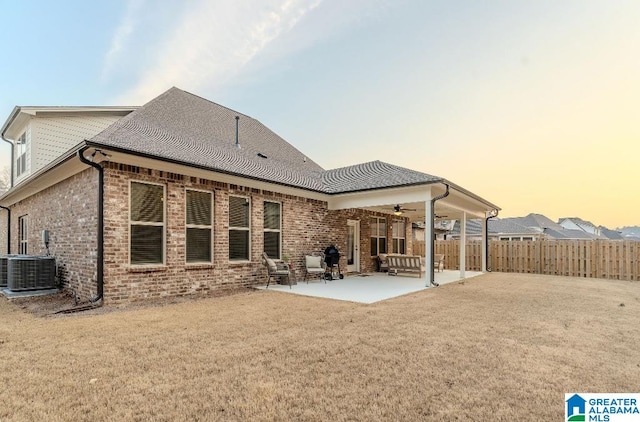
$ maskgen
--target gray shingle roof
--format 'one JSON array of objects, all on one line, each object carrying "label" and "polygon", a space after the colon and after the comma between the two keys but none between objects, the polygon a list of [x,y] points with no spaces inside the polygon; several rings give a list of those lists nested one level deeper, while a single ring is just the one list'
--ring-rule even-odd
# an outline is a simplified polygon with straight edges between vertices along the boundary
[{"label": "gray shingle roof", "polygon": [[594,224],[590,222],[577,217],[564,217],[566,218],[561,218],[559,219],[559,223],[563,221],[564,220],[569,220],[571,221],[579,227],[584,230],[590,229],[595,231],[597,228]]},{"label": "gray shingle roof", "polygon": [[[258,179],[267,180],[314,190],[323,190],[318,173],[324,171],[321,167],[257,120],[176,88],[171,89],[120,120],[90,140],[90,142],[133,152],[195,165],[201,167]],[[235,147],[236,127],[235,116],[239,116],[239,149]],[[259,158],[258,153],[262,154],[268,158]]]},{"label": "gray shingle roof", "polygon": [[427,184],[444,180],[438,177],[393,165],[379,161],[373,161],[365,163],[326,171],[322,175],[322,180],[328,193],[346,192],[350,192],[381,188],[420,184]]},{"label": "gray shingle roof", "polygon": [[[118,121],[87,142],[91,145],[101,146],[240,176],[327,193],[349,192],[379,188],[431,183],[443,180],[438,177],[378,161],[370,162],[326,171],[316,163],[257,120],[245,115],[174,87]],[[239,116],[239,149],[235,147],[236,127],[235,116]]]},{"label": "gray shingle roof", "polygon": [[564,230],[564,228],[547,217],[541,214],[531,213],[524,217],[520,217],[508,218],[516,223],[526,227],[539,229],[541,231],[542,229],[549,228],[555,230]]},{"label": "gray shingle roof", "polygon": [[[538,232],[532,229],[523,226],[511,221],[513,219],[505,219],[493,218],[488,221],[488,230],[489,234],[500,235],[518,235],[537,234]],[[467,235],[482,235],[481,224],[481,220],[472,219],[467,221],[466,231]],[[460,222],[457,220],[450,234],[456,235],[460,235]]]},{"label": "gray shingle roof", "polygon": [[600,231],[602,235],[608,239],[613,240],[624,240],[624,238],[621,232],[609,229],[603,226],[600,226]]},{"label": "gray shingle roof", "polygon": [[595,235],[586,232],[582,230],[577,230],[565,229],[557,230],[549,228],[545,228],[544,233],[548,236],[555,239],[560,239],[583,240],[589,240],[598,239],[599,237]]}]

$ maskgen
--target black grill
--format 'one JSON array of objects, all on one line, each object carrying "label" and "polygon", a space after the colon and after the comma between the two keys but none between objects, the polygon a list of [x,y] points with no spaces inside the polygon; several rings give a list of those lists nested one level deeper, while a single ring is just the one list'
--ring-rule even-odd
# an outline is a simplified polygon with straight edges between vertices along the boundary
[{"label": "black grill", "polygon": [[334,276],[338,277],[342,280],[344,277],[341,272],[340,267],[340,253],[336,246],[332,244],[324,250],[324,260],[328,271],[325,275],[325,278],[328,279],[333,280]]}]

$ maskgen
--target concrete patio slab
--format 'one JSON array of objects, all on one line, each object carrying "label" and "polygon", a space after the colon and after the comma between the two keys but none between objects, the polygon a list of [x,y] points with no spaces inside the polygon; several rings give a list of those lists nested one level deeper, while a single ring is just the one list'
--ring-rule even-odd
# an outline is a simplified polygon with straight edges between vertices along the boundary
[{"label": "concrete patio slab", "polygon": [[[425,279],[409,276],[390,276],[385,273],[370,273],[372,274],[350,275],[341,280],[335,280],[324,282],[324,280],[314,279],[310,280],[308,284],[300,279],[297,285],[293,285],[290,290],[289,285],[270,284],[268,290],[314,297],[318,297],[369,304],[426,289]],[[459,271],[445,271],[435,274],[435,281],[441,285],[461,280]],[[465,279],[483,274],[480,272],[466,271]],[[259,289],[266,289],[266,285],[255,287]]]}]

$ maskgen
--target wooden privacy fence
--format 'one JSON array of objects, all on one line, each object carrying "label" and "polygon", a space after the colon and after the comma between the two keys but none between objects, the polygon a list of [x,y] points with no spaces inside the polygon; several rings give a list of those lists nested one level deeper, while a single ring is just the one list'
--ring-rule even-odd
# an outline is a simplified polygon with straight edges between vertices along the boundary
[{"label": "wooden privacy fence", "polygon": [[[640,242],[632,241],[588,240],[549,240],[527,241],[493,241],[489,241],[490,267],[492,271],[602,278],[640,281]],[[459,269],[459,240],[445,240],[435,242],[435,253],[445,254],[445,269]],[[481,271],[482,241],[466,241],[466,270]],[[424,254],[424,242],[414,241],[413,250],[414,254]]]}]

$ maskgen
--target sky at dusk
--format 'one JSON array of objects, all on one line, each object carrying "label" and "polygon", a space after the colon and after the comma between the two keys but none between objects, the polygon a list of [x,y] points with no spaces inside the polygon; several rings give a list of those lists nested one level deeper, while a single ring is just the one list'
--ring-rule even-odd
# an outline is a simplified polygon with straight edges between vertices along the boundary
[{"label": "sky at dusk", "polygon": [[[254,117],[327,169],[378,159],[445,178],[501,206],[503,218],[537,212],[554,219],[576,216],[611,228],[640,224],[640,0],[507,0],[503,1],[351,0],[150,0],[70,1],[0,0],[3,25],[0,44],[4,57],[0,81],[0,119],[3,123],[15,105],[141,105],[174,86]],[[0,143],[1,166],[10,165],[8,143]]]}]

